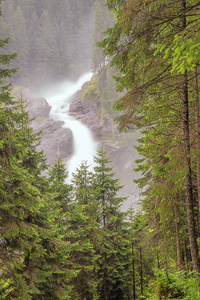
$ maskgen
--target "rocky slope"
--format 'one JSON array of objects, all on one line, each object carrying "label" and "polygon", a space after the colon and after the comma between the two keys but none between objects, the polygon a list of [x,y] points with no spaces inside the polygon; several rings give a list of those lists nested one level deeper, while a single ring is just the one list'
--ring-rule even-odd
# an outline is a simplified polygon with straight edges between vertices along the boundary
[{"label": "rocky slope", "polygon": [[[115,139],[110,138],[111,134],[111,130],[108,125],[108,121],[107,123],[101,119],[99,111],[99,107],[88,97],[83,96],[84,85],[81,91],[77,92],[70,107],[69,114],[72,115],[90,128],[100,145],[103,145],[106,150],[108,150],[108,153],[111,160],[111,166],[114,166],[115,177],[120,179],[120,183],[124,186],[120,192],[120,196],[128,198],[124,203],[123,209],[125,210],[131,205],[136,208],[138,206],[139,190],[137,189],[137,185],[132,181],[137,178],[140,175],[132,170],[136,167],[135,161],[138,157],[137,150],[133,147],[137,144],[136,140],[139,136],[139,132],[128,134],[123,133],[121,134],[116,134]],[[115,126],[115,133],[117,130]]]},{"label": "rocky slope", "polygon": [[98,107],[89,99],[82,98],[82,93],[85,85],[83,85],[82,90],[78,91],[74,96],[73,98],[73,102],[71,103],[69,111],[69,115],[70,115],[79,120],[89,128],[97,138],[100,134],[103,128],[103,123],[100,118],[98,110]]},{"label": "rocky slope", "polygon": [[[114,166],[113,172],[115,173],[115,177],[120,179],[120,184],[124,186],[120,192],[120,196],[128,198],[124,203],[123,210],[126,210],[128,206],[137,207],[139,193],[138,193],[137,188],[133,181],[138,175],[133,171],[135,158],[137,160],[137,153],[133,146],[136,144],[135,139],[138,137],[137,134],[117,134],[115,139],[110,138],[111,134],[109,134],[109,126],[101,119],[98,106],[93,103],[91,99],[82,97],[83,89],[76,93],[71,104],[69,114],[72,115],[86,125],[91,130],[99,144],[99,148],[102,144],[107,151],[112,162],[110,166]],[[32,125],[34,132],[40,132],[41,139],[41,143],[37,150],[43,150],[46,155],[48,164],[52,164],[58,156],[63,159],[64,162],[67,162],[73,152],[73,137],[70,129],[62,128],[63,122],[50,119],[49,115],[51,108],[44,98],[33,98],[30,94],[28,90],[23,91],[23,95],[27,100],[27,107],[30,117],[33,118]],[[15,97],[20,96],[17,93]]]},{"label": "rocky slope", "polygon": [[[23,96],[27,101],[27,108],[29,115],[32,120],[32,127],[35,133],[40,132],[41,139],[41,143],[38,147],[38,151],[43,150],[46,155],[47,160],[47,164],[53,164],[58,156],[64,160],[65,162],[69,159],[73,152],[73,138],[71,130],[66,128],[61,128],[64,122],[60,121],[55,121],[49,118],[49,114],[51,109],[47,102],[44,98],[33,98],[30,94],[28,90],[23,91]],[[20,97],[21,93],[17,93],[13,96],[17,97],[15,98]]]}]

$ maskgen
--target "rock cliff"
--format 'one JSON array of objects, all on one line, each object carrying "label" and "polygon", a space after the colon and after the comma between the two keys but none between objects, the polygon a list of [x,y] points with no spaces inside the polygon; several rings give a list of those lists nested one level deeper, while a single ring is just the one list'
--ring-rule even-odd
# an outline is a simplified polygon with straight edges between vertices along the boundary
[{"label": "rock cliff", "polygon": [[[51,108],[47,102],[44,98],[33,98],[30,94],[28,90],[24,90],[23,93],[23,98],[27,100],[27,109],[29,113],[30,118],[33,119],[31,125],[35,133],[40,133],[41,138],[41,142],[38,147],[38,151],[43,150],[46,155],[47,160],[47,164],[53,164],[58,156],[65,162],[69,159],[73,152],[73,138],[71,130],[66,128],[61,128],[64,122],[60,121],[55,121],[50,119],[49,115]],[[20,96],[20,93],[17,93],[14,95],[16,98]]]},{"label": "rock cliff", "polygon": [[[114,166],[113,172],[115,173],[115,177],[120,179],[120,184],[124,186],[120,192],[120,196],[128,198],[124,203],[123,210],[126,210],[128,206],[137,207],[139,193],[138,193],[137,188],[133,181],[138,175],[132,170],[135,166],[134,162],[137,157],[137,153],[133,146],[136,144],[135,139],[138,137],[137,134],[117,134],[115,139],[111,138],[109,132],[109,128],[105,122],[101,119],[98,106],[88,97],[83,97],[84,86],[83,89],[79,91],[74,95],[72,103],[70,107],[69,114],[72,115],[90,128],[100,146],[103,145],[108,152],[111,161],[111,166]],[[41,140],[38,150],[43,150],[46,155],[47,161],[48,164],[52,164],[58,156],[63,159],[64,162],[67,162],[73,152],[73,138],[71,130],[66,128],[62,128],[63,122],[61,121],[55,121],[50,118],[49,115],[51,108],[44,98],[33,98],[27,90],[23,91],[23,95],[27,100],[27,107],[30,117],[33,118],[32,125],[34,132],[40,132]],[[17,93],[14,97],[18,97]]]},{"label": "rock cliff", "polygon": [[[79,120],[89,128],[90,128],[94,135],[97,137],[99,136],[101,132],[103,127],[103,123],[100,118],[97,105],[94,104],[91,99],[88,99],[82,98],[82,92],[83,90],[79,90],[74,96],[73,101],[70,106],[69,112],[69,116],[70,115]],[[84,85],[83,88],[84,89]]]},{"label": "rock cliff", "polygon": [[[120,182],[123,187],[120,192],[120,196],[128,198],[124,203],[123,208],[125,210],[131,205],[137,209],[138,203],[139,192],[137,186],[133,181],[135,179],[140,175],[132,170],[136,167],[135,160],[139,158],[136,149],[133,147],[137,144],[136,139],[140,137],[138,132],[128,134],[124,133],[121,134],[117,133],[114,138],[111,138],[111,130],[108,125],[108,121],[100,117],[100,113],[98,105],[94,103],[90,97],[84,97],[84,87],[87,86],[87,82],[83,87],[81,91],[77,92],[70,107],[69,114],[72,115],[90,128],[100,145],[103,145],[108,152],[108,154],[111,160],[111,166],[114,166],[113,170],[115,174],[115,178],[119,178]],[[116,125],[115,127],[115,132],[117,132]]]}]

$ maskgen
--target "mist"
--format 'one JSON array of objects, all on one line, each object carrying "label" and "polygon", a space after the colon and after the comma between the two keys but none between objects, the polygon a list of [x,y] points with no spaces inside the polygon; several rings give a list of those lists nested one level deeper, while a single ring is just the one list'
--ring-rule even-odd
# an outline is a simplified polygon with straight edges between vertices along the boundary
[{"label": "mist", "polygon": [[19,1],[9,0],[2,3],[2,16],[0,20],[0,30],[2,38],[9,38],[9,44],[5,46],[3,51],[6,53],[18,53],[17,58],[11,63],[11,67],[16,68],[17,72],[12,78],[13,84],[38,89],[42,87],[47,87],[53,83],[58,83],[64,79],[75,80],[85,73],[90,71],[93,43],[92,38],[94,26],[94,18],[93,5],[88,5],[87,2],[94,4],[95,1],[86,0],[86,5],[79,4],[77,1],[60,1],[56,4],[47,0],[45,5],[36,0],[32,1],[31,5],[25,5],[25,1]]},{"label": "mist", "polygon": [[[49,117],[56,121],[63,121],[64,123],[63,128],[68,128],[72,131],[73,137],[73,154],[67,163],[66,167],[68,174],[68,178],[67,182],[70,182],[72,175],[76,170],[82,162],[87,161],[87,164],[91,167],[88,169],[92,170],[94,165],[93,158],[97,151],[98,145],[92,133],[88,127],[68,114],[70,105],[73,99],[72,96],[79,90],[80,90],[83,84],[88,81],[92,78],[92,73],[87,73],[82,76],[76,81],[71,81],[67,80],[46,89],[41,89],[35,96],[39,97],[44,97],[47,101],[51,108]],[[59,142],[58,144],[58,158],[59,156]]]},{"label": "mist", "polygon": [[[119,146],[115,147],[115,138],[120,139],[120,135],[117,133],[116,124],[113,125],[114,129],[110,128],[111,120],[116,114],[111,108],[118,96],[115,91],[114,85],[110,80],[113,73],[107,70],[106,78],[110,81],[105,83],[105,90],[98,90],[98,83],[92,87],[94,90],[94,99],[85,99],[90,108],[94,102],[100,116],[100,128],[98,134],[81,123],[68,115],[69,107],[72,102],[77,91],[80,90],[83,83],[84,74],[91,72],[92,60],[93,54],[95,53],[98,67],[99,52],[97,52],[102,50],[95,48],[94,36],[95,31],[95,42],[99,37],[103,38],[102,32],[106,29],[109,21],[113,22],[111,16],[108,16],[106,10],[100,2],[102,16],[95,13],[94,6],[95,0],[89,0],[79,1],[66,0],[55,3],[50,0],[45,1],[46,4],[40,1],[31,1],[31,5],[25,5],[25,1],[2,1],[2,8],[1,31],[2,37],[10,37],[9,45],[5,47],[5,53],[9,53],[18,52],[18,57],[10,66],[19,69],[12,79],[14,86],[18,85],[28,89],[30,94],[36,97],[44,97],[51,107],[50,118],[55,120],[59,120],[64,122],[63,128],[69,128],[73,133],[73,156],[67,163],[66,167],[69,172],[69,178],[76,168],[83,161],[87,161],[91,166],[93,163],[93,158],[98,144],[94,137],[92,131],[101,140],[107,150],[115,168],[116,176],[121,177],[121,182],[125,186],[123,195],[128,196],[135,191],[135,186],[132,181],[135,174],[132,169],[134,160],[136,155],[130,149],[134,143],[134,139],[130,141],[123,137],[123,142],[119,142]],[[54,155],[59,154],[59,141]],[[103,98],[108,89],[108,85],[110,95]],[[102,17],[102,22],[98,22],[98,17]],[[100,24],[100,28],[95,28],[97,23]],[[128,153],[124,147],[129,147]],[[113,137],[112,130],[116,131]],[[99,71],[93,70],[95,74]],[[108,64],[104,67],[108,68]],[[90,76],[86,80],[90,80]]]}]

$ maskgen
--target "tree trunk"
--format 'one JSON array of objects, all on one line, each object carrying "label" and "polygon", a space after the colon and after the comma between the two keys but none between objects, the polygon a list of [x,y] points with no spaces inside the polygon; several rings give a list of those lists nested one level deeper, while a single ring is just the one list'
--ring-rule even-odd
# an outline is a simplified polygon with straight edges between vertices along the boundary
[{"label": "tree trunk", "polygon": [[196,141],[196,145],[197,155],[196,159],[197,169],[197,187],[198,199],[199,217],[199,221],[200,219],[200,126],[199,107],[199,101],[198,82],[198,72],[197,67],[196,65],[194,72],[195,77],[194,80],[195,91],[196,95],[195,110],[195,116],[196,134],[197,136]]},{"label": "tree trunk", "polygon": [[141,295],[143,295],[143,262],[142,253],[142,249],[140,246],[140,279],[141,291]]},{"label": "tree trunk", "polygon": [[177,255],[177,259],[178,269],[180,272],[183,268],[184,270],[184,265],[182,260],[182,256],[180,244],[180,236],[179,232],[180,224],[180,218],[178,202],[178,196],[176,192],[175,195],[175,202],[174,209],[176,220],[176,225],[175,223],[176,229],[176,239]]},{"label": "tree trunk", "polygon": [[185,260],[186,266],[185,264],[186,269],[188,272],[191,271],[192,268],[191,267],[192,262],[191,253],[189,246],[189,239],[185,240],[185,256],[186,262]]},{"label": "tree trunk", "polygon": [[[104,273],[104,295],[105,299],[104,297],[105,300],[109,300],[108,289],[108,281],[107,279],[108,275],[107,271],[108,272],[107,268],[105,268]],[[107,256],[105,252],[104,255],[105,263],[106,265]]]},{"label": "tree trunk", "polygon": [[136,300],[136,296],[135,283],[135,263],[134,258],[133,245],[133,241],[132,244],[132,277],[133,291],[133,300]]},{"label": "tree trunk", "polygon": [[189,120],[188,99],[188,89],[187,74],[184,75],[183,94],[183,123],[184,145],[185,162],[186,170],[186,183],[185,181],[186,189],[186,200],[187,220],[189,236],[189,237],[193,267],[198,273],[200,272],[200,268],[198,250],[196,238],[195,223],[194,219],[193,202],[192,181],[191,170],[190,149],[189,128]]},{"label": "tree trunk", "polygon": [[[196,237],[195,226],[193,206],[193,202],[192,181],[191,167],[190,150],[190,146],[189,123],[189,115],[188,92],[188,77],[187,70],[183,76],[182,95],[183,95],[182,100],[182,108],[183,126],[184,148],[185,159],[186,175],[185,185],[186,187],[186,200],[187,220],[190,244],[192,260],[194,270],[200,273],[200,268],[198,250],[197,242]],[[182,7],[183,11],[182,16],[182,30],[186,29],[186,13],[185,15],[186,7],[186,0],[181,0]]]},{"label": "tree trunk", "polygon": [[159,256],[159,252],[158,249],[156,255],[157,253],[157,268],[160,269],[160,261]]}]

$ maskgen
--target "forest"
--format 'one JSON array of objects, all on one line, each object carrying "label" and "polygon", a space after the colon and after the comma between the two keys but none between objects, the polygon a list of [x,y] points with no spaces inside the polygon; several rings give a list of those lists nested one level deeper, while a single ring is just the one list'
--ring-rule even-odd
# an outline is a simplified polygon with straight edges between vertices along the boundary
[{"label": "forest", "polygon": [[[57,3],[49,0],[0,0],[1,14],[0,65],[0,272],[0,299],[13,300],[63,300],[129,300],[200,299],[200,225],[200,118],[199,114],[200,2],[196,0],[109,0],[105,1],[79,0],[61,0]],[[136,181],[141,191],[140,209],[136,212],[131,206],[125,213],[120,209],[125,198],[118,197],[121,187],[119,179],[115,179],[107,152],[102,146],[94,158],[95,166],[92,172],[84,161],[73,175],[71,183],[66,183],[67,171],[61,159],[57,159],[54,165],[47,166],[44,152],[36,150],[41,138],[33,131],[23,95],[16,100],[12,96],[13,85],[36,86],[64,78],[72,78],[91,68],[93,72],[93,78],[85,93],[93,96],[93,100],[98,102],[102,111],[106,111],[112,121],[117,123],[119,131],[131,132],[139,129],[141,133],[137,150],[142,158],[137,160],[138,166],[134,171],[142,174]]]},{"label": "forest", "polygon": [[50,82],[58,81],[64,78],[68,78],[72,79],[89,70],[90,66],[90,58],[92,54],[93,16],[93,9],[94,0],[60,0],[56,3],[50,0],[9,0],[2,1],[1,10],[2,8],[1,27],[0,32],[3,39],[10,38],[9,45],[4,47],[5,53],[19,53],[13,65],[19,71],[13,77],[13,81],[28,86],[36,86]]}]

